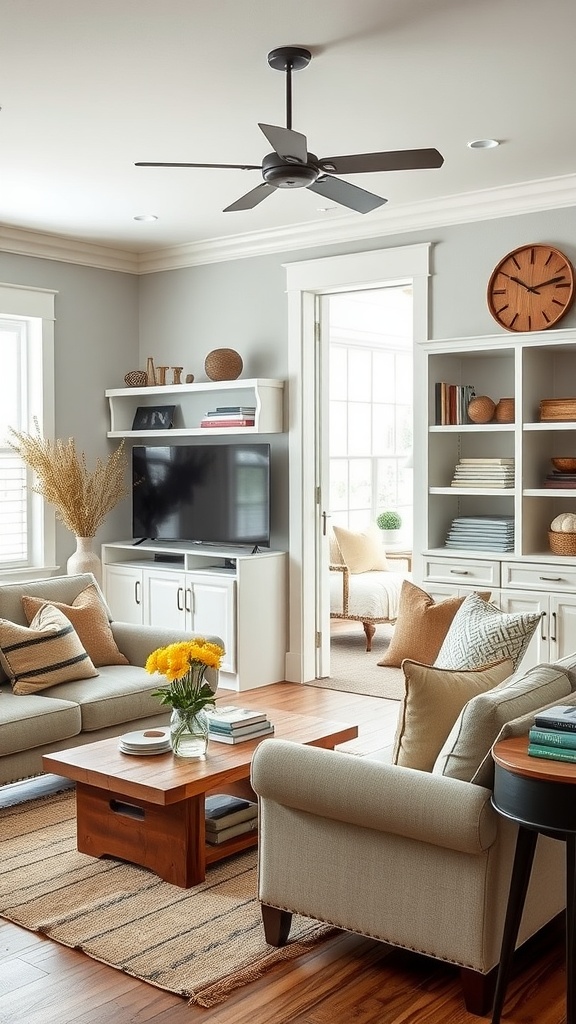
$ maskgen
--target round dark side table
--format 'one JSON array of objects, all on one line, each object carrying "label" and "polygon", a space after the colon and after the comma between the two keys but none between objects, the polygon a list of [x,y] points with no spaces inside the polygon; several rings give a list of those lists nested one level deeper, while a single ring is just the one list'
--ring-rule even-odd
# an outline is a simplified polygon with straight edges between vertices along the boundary
[{"label": "round dark side table", "polygon": [[493,1011],[492,1024],[499,1024],[532,866],[537,840],[539,833],[564,841],[566,845],[566,1024],[576,1024],[576,975],[575,971],[576,933],[576,764],[534,757],[527,754],[528,738],[524,736],[497,742],[492,752],[495,763],[495,779],[492,803],[496,811],[519,826],[505,921]]}]

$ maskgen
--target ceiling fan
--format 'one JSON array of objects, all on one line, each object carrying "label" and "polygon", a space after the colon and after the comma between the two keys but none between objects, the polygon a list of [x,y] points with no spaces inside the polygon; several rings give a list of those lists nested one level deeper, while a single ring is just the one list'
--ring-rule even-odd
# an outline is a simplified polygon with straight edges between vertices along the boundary
[{"label": "ceiling fan", "polygon": [[387,200],[330,174],[350,174],[440,167],[443,163],[443,156],[435,148],[383,152],[319,158],[308,151],[306,136],[292,129],[292,73],[308,66],[312,56],[310,51],[302,47],[284,46],[272,50],[268,55],[268,62],[271,67],[286,74],[286,127],[263,124],[258,125],[274,150],[263,158],[261,165],[241,164],[187,163],[139,161],[134,166],[157,167],[205,168],[260,170],[264,181],[222,211],[231,212],[252,209],[279,188],[307,188],[325,198],[362,214],[368,213],[384,204]]}]

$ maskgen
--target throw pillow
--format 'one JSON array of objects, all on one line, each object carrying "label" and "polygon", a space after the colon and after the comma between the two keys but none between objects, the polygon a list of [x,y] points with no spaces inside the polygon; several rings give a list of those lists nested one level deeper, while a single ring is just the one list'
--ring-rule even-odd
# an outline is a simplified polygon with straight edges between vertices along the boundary
[{"label": "throw pillow", "polygon": [[97,671],[82,645],[76,632],[67,617],[56,608],[46,605],[35,616],[29,628],[4,619],[0,619],[0,659],[16,694],[29,694],[64,682],[97,676]]},{"label": "throw pillow", "polygon": [[[466,598],[451,596],[437,603],[432,596],[409,581],[403,580],[399,602],[398,614],[391,641],[384,656],[377,664],[381,666],[401,667],[403,659],[415,660],[423,664],[432,665],[437,657],[445,637],[457,611]],[[489,592],[482,596],[489,597]]]},{"label": "throw pillow", "polygon": [[516,674],[502,684],[473,698],[464,706],[439,754],[432,772],[489,787],[493,784],[493,763],[490,750],[506,724],[531,714],[530,724],[525,731],[533,724],[534,713],[546,705],[563,703],[572,692],[570,681],[565,673],[555,665],[538,665],[526,672]]},{"label": "throw pillow", "polygon": [[351,573],[361,573],[376,570],[387,570],[388,566],[384,547],[382,543],[381,533],[377,527],[370,527],[366,532],[354,532],[335,525],[333,529],[344,562],[348,567]]},{"label": "throw pillow", "polygon": [[516,669],[525,652],[541,618],[541,613],[504,613],[498,607],[483,599],[476,593],[470,593],[456,613],[435,662],[435,666],[454,670],[477,668],[503,658],[511,658]]},{"label": "throw pillow", "polygon": [[129,664],[128,660],[119,650],[113,636],[106,609],[95,585],[91,584],[78,595],[71,605],[30,596],[22,596],[22,603],[24,611],[29,624],[42,607],[49,605],[62,611],[74,627],[88,655],[95,666]]},{"label": "throw pillow", "polygon": [[469,671],[451,671],[425,665],[406,659],[402,665],[405,678],[405,694],[400,711],[394,744],[393,763],[426,771],[432,771],[437,757],[461,710],[470,698],[483,691],[492,688],[509,676],[513,669],[511,660],[507,659],[479,670]]}]

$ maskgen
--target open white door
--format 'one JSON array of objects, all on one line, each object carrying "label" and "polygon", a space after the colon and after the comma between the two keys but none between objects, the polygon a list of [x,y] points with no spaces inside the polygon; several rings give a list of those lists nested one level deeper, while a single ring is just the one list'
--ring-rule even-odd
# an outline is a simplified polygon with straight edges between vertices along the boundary
[{"label": "open white door", "polygon": [[316,415],[315,459],[316,527],[315,561],[316,577],[316,678],[330,676],[330,645],[329,536],[330,521],[329,510],[329,325],[328,313],[329,296],[317,295],[315,315],[315,371],[316,393],[315,403]]}]

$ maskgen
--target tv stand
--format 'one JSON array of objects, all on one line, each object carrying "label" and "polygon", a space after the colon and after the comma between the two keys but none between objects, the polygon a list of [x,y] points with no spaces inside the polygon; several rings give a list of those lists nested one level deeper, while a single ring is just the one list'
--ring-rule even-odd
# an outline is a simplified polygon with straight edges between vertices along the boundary
[{"label": "tv stand", "polygon": [[287,600],[287,558],[285,553],[249,547],[244,548],[155,541],[143,538],[136,547],[133,539],[102,544],[103,584],[105,596],[115,620],[181,629],[183,639],[192,632],[220,636],[224,642],[225,654],[220,672],[220,687],[241,691],[285,680]]}]

